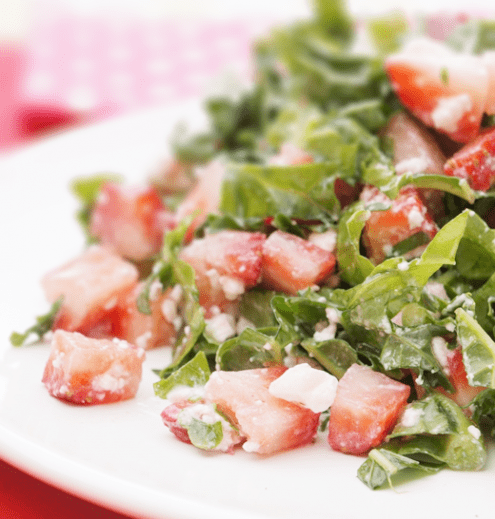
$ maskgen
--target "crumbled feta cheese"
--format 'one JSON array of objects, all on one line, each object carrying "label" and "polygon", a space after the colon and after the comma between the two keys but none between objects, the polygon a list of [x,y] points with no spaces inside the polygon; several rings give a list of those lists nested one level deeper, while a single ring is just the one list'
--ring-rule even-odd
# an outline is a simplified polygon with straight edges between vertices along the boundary
[{"label": "crumbled feta cheese", "polygon": [[454,96],[439,98],[436,108],[432,111],[431,115],[434,126],[436,129],[443,130],[447,132],[456,132],[459,122],[466,113],[472,111],[472,102],[469,94],[466,93]]},{"label": "crumbled feta cheese", "polygon": [[196,403],[185,408],[178,414],[178,424],[187,428],[192,422],[194,418],[208,424],[214,424],[220,422],[222,429],[222,438],[219,444],[211,450],[226,452],[231,452],[234,445],[236,445],[239,441],[239,435],[229,422],[216,412],[212,404]]},{"label": "crumbled feta cheese", "polygon": [[481,433],[479,429],[473,425],[469,425],[467,429],[470,434],[477,440],[481,437]]},{"label": "crumbled feta cheese", "polygon": [[188,400],[193,401],[202,399],[204,396],[204,386],[192,386],[180,385],[176,387],[167,393],[167,399],[172,403],[180,401]]},{"label": "crumbled feta cheese", "polygon": [[168,299],[164,299],[161,305],[161,311],[163,316],[168,323],[173,323],[177,315],[177,303],[172,299],[166,298]]},{"label": "crumbled feta cheese", "polygon": [[337,325],[335,323],[331,323],[326,327],[319,331],[316,331],[313,336],[314,340],[318,342],[321,342],[329,340],[334,339],[336,334],[337,329]]},{"label": "crumbled feta cheese", "polygon": [[433,337],[432,342],[432,350],[435,357],[441,366],[444,372],[448,376],[450,372],[448,361],[449,350],[447,346],[447,342],[441,337]]},{"label": "crumbled feta cheese", "polygon": [[231,337],[236,336],[236,331],[235,322],[233,316],[225,313],[221,313],[210,318],[205,320],[206,324],[205,330],[216,342],[221,343]]},{"label": "crumbled feta cheese", "polygon": [[412,230],[421,226],[424,220],[424,216],[421,211],[417,208],[413,207],[409,212],[407,216],[408,220],[409,228]]},{"label": "crumbled feta cheese", "polygon": [[308,238],[308,241],[329,252],[334,252],[336,246],[337,240],[337,231],[334,229],[330,229],[322,233],[311,233]]},{"label": "crumbled feta cheese", "polygon": [[269,387],[269,392],[274,396],[289,401],[298,403],[308,408],[316,413],[327,410],[332,404],[335,398],[338,381],[334,376],[324,371],[313,368],[306,363],[302,363],[290,368],[278,378],[271,383]]},{"label": "crumbled feta cheese", "polygon": [[116,392],[124,388],[126,380],[123,376],[115,376],[113,373],[106,372],[100,375],[99,375],[93,379],[92,384],[92,388],[96,391],[105,391]]},{"label": "crumbled feta cheese", "polygon": [[242,446],[243,450],[247,452],[256,452],[259,450],[260,446],[258,443],[250,441],[246,441]]},{"label": "crumbled feta cheese", "polygon": [[423,414],[423,410],[420,408],[408,407],[401,416],[400,421],[400,425],[404,427],[414,427],[419,423],[420,419]]},{"label": "crumbled feta cheese", "polygon": [[395,166],[396,173],[399,175],[406,173],[418,173],[423,172],[428,170],[429,164],[428,160],[424,157],[416,157],[405,159],[397,163]]},{"label": "crumbled feta cheese", "polygon": [[229,276],[220,276],[219,279],[220,286],[224,293],[226,298],[231,301],[236,299],[245,292],[245,285],[242,280]]},{"label": "crumbled feta cheese", "polygon": [[139,348],[146,349],[149,341],[152,337],[152,333],[151,331],[147,331],[142,334],[136,338],[136,344]]}]

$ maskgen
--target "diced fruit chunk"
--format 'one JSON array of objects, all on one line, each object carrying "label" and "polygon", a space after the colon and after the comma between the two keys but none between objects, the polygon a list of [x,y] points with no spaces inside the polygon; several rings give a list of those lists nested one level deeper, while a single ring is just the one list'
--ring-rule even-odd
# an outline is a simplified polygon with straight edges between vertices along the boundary
[{"label": "diced fruit chunk", "polygon": [[448,135],[453,141],[465,143],[470,141],[478,134],[488,95],[488,72],[479,56],[457,53],[448,48],[445,44],[428,39],[417,39],[411,41],[399,52],[388,57],[385,62],[385,67],[394,89],[400,100],[411,112],[428,126]]},{"label": "diced fruit chunk", "polygon": [[[363,233],[363,241],[368,256],[374,264],[378,264],[391,254],[394,246],[416,234],[421,233],[430,240],[436,235],[438,229],[436,225],[419,196],[417,190],[412,187],[403,188],[396,199],[391,200],[376,188],[368,185],[361,194],[361,199],[366,203],[382,203],[391,205],[389,209],[378,211],[372,211],[371,215],[367,221]],[[420,254],[426,245],[422,245],[404,253],[405,258],[415,257]]]},{"label": "diced fruit chunk", "polygon": [[176,216],[177,221],[179,222],[188,216],[195,215],[190,227],[186,236],[187,241],[191,239],[195,229],[203,223],[209,213],[217,213],[220,201],[220,197],[221,187],[225,171],[225,166],[221,160],[215,160],[201,168],[196,168],[197,181],[195,185],[189,192],[177,209]]},{"label": "diced fruit chunk", "polygon": [[56,330],[53,336],[50,355],[44,370],[42,381],[52,396],[78,404],[100,404],[120,401],[134,397],[138,389],[142,374],[142,365],[145,356],[144,350],[119,339],[95,339],[86,337],[76,332],[68,332],[61,330]]},{"label": "diced fruit chunk", "polygon": [[458,347],[452,350],[447,347],[445,341],[440,337],[433,338],[433,351],[435,356],[442,366],[445,373],[454,388],[454,392],[450,393],[441,388],[436,388],[442,393],[456,402],[461,407],[465,407],[469,405],[476,395],[485,389],[484,387],[474,387],[469,384],[462,356],[462,349]]},{"label": "diced fruit chunk", "polygon": [[175,322],[179,317],[177,307],[181,297],[173,294],[178,291],[169,289],[162,293],[160,289],[152,297],[150,302],[151,312],[150,316],[140,312],[137,306],[137,299],[143,288],[143,284],[139,283],[134,290],[130,291],[110,315],[112,335],[132,343],[146,350],[163,345],[172,345],[176,337]]},{"label": "diced fruit chunk", "polygon": [[476,190],[487,191],[493,184],[495,180],[495,128],[491,128],[481,133],[477,138],[463,147],[457,152],[445,163],[444,170],[445,174],[467,180],[470,186]]},{"label": "diced fruit chunk", "polygon": [[336,259],[332,252],[323,249],[311,242],[294,235],[279,230],[274,232],[268,237],[263,246],[262,275],[264,285],[274,289],[295,295],[298,291],[312,286],[321,282],[331,274],[335,267]]},{"label": "diced fruit chunk", "polygon": [[221,441],[215,446],[207,445],[213,438],[199,438],[201,445],[195,445],[206,450],[211,450],[225,452],[232,454],[235,446],[244,441],[235,428],[217,413],[214,405],[203,400],[197,401],[180,400],[169,405],[162,411],[161,416],[164,424],[177,438],[185,443],[194,444],[189,433],[188,427],[192,420],[197,420],[209,425],[220,422],[222,429]]},{"label": "diced fruit chunk", "polygon": [[[425,172],[429,174],[444,175],[445,157],[435,140],[426,129],[405,112],[399,112],[391,118],[384,132],[384,136],[393,142],[394,164],[397,174]],[[435,218],[443,215],[443,191],[431,189],[418,189],[418,193],[430,212]]]},{"label": "diced fruit chunk", "polygon": [[339,381],[336,396],[331,408],[329,427],[328,441],[332,449],[350,454],[360,455],[381,444],[396,422],[409,397],[410,387],[392,379],[381,373],[375,372],[369,367],[353,364]]},{"label": "diced fruit chunk", "polygon": [[319,414],[301,406],[272,396],[269,391],[270,384],[287,370],[283,367],[271,367],[267,368],[232,372],[217,371],[213,373],[205,387],[205,394],[208,401],[216,403],[219,411],[225,414],[239,429],[241,434],[247,438],[247,442],[243,446],[245,450],[262,454],[269,454],[297,447],[311,442],[316,435],[319,419]]},{"label": "diced fruit chunk", "polygon": [[42,284],[47,298],[50,302],[54,302],[62,296],[63,302],[53,328],[58,328],[85,333],[95,327],[135,286],[138,278],[138,272],[135,266],[124,260],[116,254],[101,246],[93,245],[86,250],[83,254],[64,265],[45,275]]},{"label": "diced fruit chunk", "polygon": [[207,235],[203,238],[194,240],[182,250],[180,258],[190,264],[195,270],[200,302],[204,306],[208,308],[214,305],[222,308],[227,304],[237,299],[246,289],[255,286],[260,279],[262,264],[262,249],[265,238],[265,234],[240,231],[224,231]]},{"label": "diced fruit chunk", "polygon": [[176,224],[171,212],[167,211],[155,187],[131,187],[107,182],[101,189],[93,210],[91,214],[90,227],[90,233],[97,238],[104,245],[112,248],[120,255],[128,259],[139,261],[149,258],[159,251],[162,243],[164,231],[171,228]]}]

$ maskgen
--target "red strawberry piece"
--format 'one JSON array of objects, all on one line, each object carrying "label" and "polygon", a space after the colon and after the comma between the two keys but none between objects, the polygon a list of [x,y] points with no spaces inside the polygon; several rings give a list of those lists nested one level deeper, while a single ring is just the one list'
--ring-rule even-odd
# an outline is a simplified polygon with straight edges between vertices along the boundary
[{"label": "red strawberry piece", "polygon": [[297,404],[272,396],[269,391],[270,383],[286,371],[286,367],[271,367],[268,368],[230,372],[217,371],[212,374],[205,387],[205,394],[208,401],[216,403],[219,410],[223,413],[238,427],[241,434],[246,437],[247,441],[244,445],[245,450],[262,454],[269,454],[297,447],[311,442],[316,435],[319,419],[319,414]]},{"label": "red strawberry piece", "polygon": [[470,186],[475,190],[486,191],[491,187],[495,179],[495,128],[491,128],[484,131],[475,139],[463,147],[457,152],[445,163],[444,170],[445,174],[467,180]]},{"label": "red strawberry piece", "polygon": [[88,338],[76,332],[67,332],[60,329],[54,332],[50,354],[43,374],[42,381],[52,396],[78,404],[100,404],[120,401],[134,397],[138,389],[142,374],[142,364],[144,360],[144,350],[119,339],[110,340]]},{"label": "red strawberry piece", "polygon": [[369,367],[353,364],[339,381],[336,396],[331,408],[329,427],[328,441],[332,449],[350,454],[360,455],[381,444],[394,425],[407,402],[410,392],[410,387],[394,380],[381,373],[375,372]]},{"label": "red strawberry piece", "polygon": [[262,271],[263,284],[276,290],[295,295],[298,291],[320,283],[332,273],[335,267],[336,259],[332,252],[323,249],[311,242],[294,235],[279,230],[272,233],[265,242],[263,246]]}]

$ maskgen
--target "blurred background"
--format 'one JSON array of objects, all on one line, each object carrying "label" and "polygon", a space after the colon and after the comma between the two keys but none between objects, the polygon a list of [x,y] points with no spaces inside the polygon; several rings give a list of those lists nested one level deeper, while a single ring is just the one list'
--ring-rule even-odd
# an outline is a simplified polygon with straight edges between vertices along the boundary
[{"label": "blurred background", "polygon": [[[190,97],[208,95],[215,77],[230,75],[238,81],[248,82],[252,74],[250,63],[250,42],[274,24],[307,15],[311,7],[311,0],[177,0],[0,0],[0,153],[11,150],[53,132],[146,107],[178,102]],[[349,6],[354,13],[364,14],[401,7],[433,11],[466,7],[466,0],[417,0],[413,3],[396,0],[348,0]],[[468,8],[484,5],[485,0],[470,0]]]},{"label": "blurred background", "polygon": [[231,75],[241,81],[250,81],[250,42],[276,21],[283,21],[310,12],[305,0],[238,2],[234,0],[182,0],[177,2],[168,0],[25,0],[0,0],[0,151],[10,150],[34,139],[64,128],[154,105],[172,103],[207,92],[214,78],[221,74]]}]

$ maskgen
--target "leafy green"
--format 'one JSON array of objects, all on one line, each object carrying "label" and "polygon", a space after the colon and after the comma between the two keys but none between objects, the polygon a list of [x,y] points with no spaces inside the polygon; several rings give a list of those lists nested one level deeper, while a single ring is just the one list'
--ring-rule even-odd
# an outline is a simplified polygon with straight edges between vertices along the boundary
[{"label": "leafy green", "polygon": [[195,447],[205,450],[212,450],[220,444],[223,438],[223,429],[220,415],[219,420],[212,423],[206,422],[193,417],[184,418],[184,414],[188,413],[187,408],[180,412],[177,420],[180,425],[187,429],[188,435],[191,442]]},{"label": "leafy green", "polygon": [[339,208],[333,187],[333,178],[335,178],[335,169],[330,163],[315,163],[293,166],[263,166],[251,164],[231,164],[227,168],[222,189],[220,207],[221,211],[229,215],[243,218],[272,216],[280,213],[290,218],[327,221]]},{"label": "leafy green", "polygon": [[369,452],[368,457],[364,463],[358,468],[358,478],[370,488],[374,489],[382,487],[387,481],[390,487],[394,487],[392,481],[399,473],[404,472],[408,469],[418,470],[422,472],[426,475],[436,473],[442,468],[441,465],[435,465],[423,463],[406,456],[396,453],[390,446],[388,447],[373,449]]},{"label": "leafy green", "polygon": [[477,322],[474,317],[470,315],[462,308],[458,308],[455,312],[457,320],[457,327],[458,339],[462,347],[463,357],[465,367],[469,384],[473,386],[478,386],[489,387],[495,390],[495,343]]},{"label": "leafy green", "polygon": [[416,419],[410,424],[404,424],[406,413],[390,436],[391,438],[404,437],[411,437],[399,449],[399,454],[412,457],[423,456],[438,462],[444,463],[450,468],[456,470],[479,470],[485,463],[487,454],[484,444],[483,438],[470,420],[466,417],[461,408],[450,399],[443,395],[437,393],[423,400],[414,402],[408,405],[409,412],[413,412]]},{"label": "leafy green", "polygon": [[363,209],[359,209],[354,206],[345,212],[339,222],[337,238],[337,258],[342,279],[352,286],[357,285],[363,282],[373,270],[374,266],[368,258],[361,254],[360,249],[360,242],[361,234],[366,222],[370,215],[370,211]]},{"label": "leafy green", "polygon": [[79,201],[81,205],[77,212],[76,216],[87,238],[88,242],[94,241],[94,237],[90,236],[89,228],[90,220],[92,211],[96,202],[97,197],[103,185],[108,182],[118,183],[123,181],[121,175],[106,173],[94,175],[87,177],[83,177],[73,180],[70,187],[73,193]]},{"label": "leafy green", "polygon": [[200,351],[195,356],[195,357],[175,371],[167,377],[160,380],[154,384],[154,388],[155,394],[161,398],[166,399],[171,390],[181,386],[195,387],[198,386],[204,386],[208,380],[210,375],[210,369],[204,352]]},{"label": "leafy green", "polygon": [[340,379],[351,365],[358,362],[358,357],[356,351],[352,348],[348,342],[342,339],[332,339],[319,342],[312,339],[304,339],[301,344],[304,349],[309,353],[310,357],[316,360],[329,372],[336,377]]},{"label": "leafy green", "polygon": [[238,336],[224,342],[218,349],[216,355],[216,363],[220,369],[227,371],[236,371],[248,369],[253,369],[265,367],[269,363],[281,363],[282,359],[282,349],[279,343],[271,336],[264,333],[260,330],[254,330],[250,328],[246,328]]},{"label": "leafy green", "polygon": [[53,327],[54,322],[61,307],[63,302],[63,297],[59,297],[52,305],[50,309],[46,314],[36,317],[36,323],[30,327],[23,333],[13,332],[10,336],[10,341],[12,345],[18,347],[24,345],[31,335],[36,335],[38,339],[42,339],[44,335],[50,331]]}]

